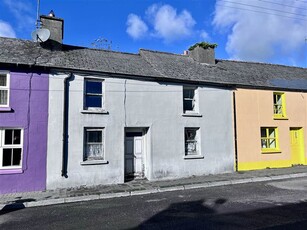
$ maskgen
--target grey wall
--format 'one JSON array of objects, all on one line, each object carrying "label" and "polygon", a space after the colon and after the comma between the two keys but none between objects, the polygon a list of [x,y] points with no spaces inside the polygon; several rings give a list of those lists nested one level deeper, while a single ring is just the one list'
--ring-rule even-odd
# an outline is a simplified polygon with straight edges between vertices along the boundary
[{"label": "grey wall", "polygon": [[[69,129],[68,162],[68,178],[61,177],[62,155],[63,90],[63,80],[66,74],[50,74],[49,108],[48,147],[47,172],[47,189],[76,186],[119,183],[124,183],[124,139],[125,127],[147,127],[146,176],[149,180],[179,178],[195,175],[212,174],[230,172],[234,170],[234,164],[232,112],[232,91],[223,89],[204,87],[199,87],[199,111],[202,117],[182,117],[183,112],[182,93],[182,84],[168,84],[138,80],[120,79],[103,76],[97,76],[105,80],[105,103],[108,114],[87,114],[81,113],[83,106],[83,83],[84,77],[98,77],[96,76],[83,76],[75,74],[74,80],[70,82]],[[109,164],[93,165],[81,165],[83,158],[83,133],[84,127],[105,127],[105,158]],[[185,159],[184,138],[184,127],[200,127],[201,137],[201,152],[204,157],[203,159]]]}]

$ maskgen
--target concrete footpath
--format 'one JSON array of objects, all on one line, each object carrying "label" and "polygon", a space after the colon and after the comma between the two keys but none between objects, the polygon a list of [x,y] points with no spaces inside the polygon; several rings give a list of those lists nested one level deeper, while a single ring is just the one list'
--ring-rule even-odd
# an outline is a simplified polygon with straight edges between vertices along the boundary
[{"label": "concrete footpath", "polygon": [[171,191],[184,190],[199,188],[204,188],[218,186],[230,185],[255,182],[278,180],[303,177],[307,177],[307,166],[296,166],[296,167],[277,169],[268,169],[242,172],[238,172],[216,175],[196,176],[187,178],[172,180],[155,181],[139,180],[130,181],[124,184],[72,188],[51,190],[39,192],[30,192],[6,194],[0,195],[0,210],[50,205],[67,203],[94,200],[118,197],[124,197]]}]

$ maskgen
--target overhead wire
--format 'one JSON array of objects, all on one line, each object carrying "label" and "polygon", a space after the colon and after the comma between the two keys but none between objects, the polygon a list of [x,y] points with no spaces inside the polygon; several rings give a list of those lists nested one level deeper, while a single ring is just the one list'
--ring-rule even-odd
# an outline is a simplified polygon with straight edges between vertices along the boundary
[{"label": "overhead wire", "polygon": [[232,1],[222,0],[219,2],[224,2],[234,4],[245,6],[246,6],[254,8],[262,9],[266,10],[273,11],[280,13],[291,14],[293,15],[306,17],[307,15],[303,14],[301,14],[285,11],[275,9],[259,6],[243,3],[236,2]]},{"label": "overhead wire", "polygon": [[299,20],[307,21],[307,19],[294,17],[278,14],[275,14],[268,12],[261,11],[255,10],[244,8],[242,8],[231,6],[226,5],[217,3],[216,5],[223,6],[221,7],[226,7],[236,9],[248,11],[259,13],[270,15],[273,15],[287,18]]},{"label": "overhead wire", "polygon": [[307,8],[303,8],[289,5],[281,3],[273,2],[274,1],[261,0],[257,0],[261,2],[269,3],[281,6],[283,6],[296,9],[301,10],[307,10]]}]

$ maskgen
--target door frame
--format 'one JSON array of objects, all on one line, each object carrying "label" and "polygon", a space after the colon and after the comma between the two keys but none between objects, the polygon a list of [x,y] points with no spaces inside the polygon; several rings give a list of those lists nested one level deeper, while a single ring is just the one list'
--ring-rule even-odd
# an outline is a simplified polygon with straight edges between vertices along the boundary
[{"label": "door frame", "polygon": [[[148,159],[148,132],[149,128],[145,127],[125,127],[124,134],[124,177],[124,181],[126,181],[132,180],[138,178],[136,179],[148,178],[148,163],[147,165]],[[125,169],[126,165],[126,158],[125,160],[126,154],[126,134],[129,133],[133,133],[135,132],[141,132],[142,134],[142,175],[141,177],[137,177],[129,178],[129,180],[127,180],[126,175]]]}]

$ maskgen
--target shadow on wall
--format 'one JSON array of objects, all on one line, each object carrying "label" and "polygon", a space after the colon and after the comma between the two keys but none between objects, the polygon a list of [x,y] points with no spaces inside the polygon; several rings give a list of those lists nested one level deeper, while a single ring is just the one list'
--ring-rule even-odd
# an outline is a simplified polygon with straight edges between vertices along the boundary
[{"label": "shadow on wall", "polygon": [[29,198],[31,199],[23,199],[15,200],[14,203],[9,204],[4,206],[0,211],[0,216],[8,213],[16,211],[22,209],[26,208],[25,207],[24,203],[27,202],[29,202],[36,201],[36,199]]},{"label": "shadow on wall", "polygon": [[196,229],[236,229],[240,229],[244,230],[249,229],[263,229],[270,230],[293,229],[297,230],[302,229],[307,229],[307,203],[305,202],[295,204],[280,206],[275,206],[267,208],[230,213],[220,214],[215,210],[220,206],[219,209],[224,211],[222,205],[228,200],[222,199],[218,199],[212,207],[204,206],[204,200],[201,200],[171,204],[167,209],[157,214],[134,229]]}]

